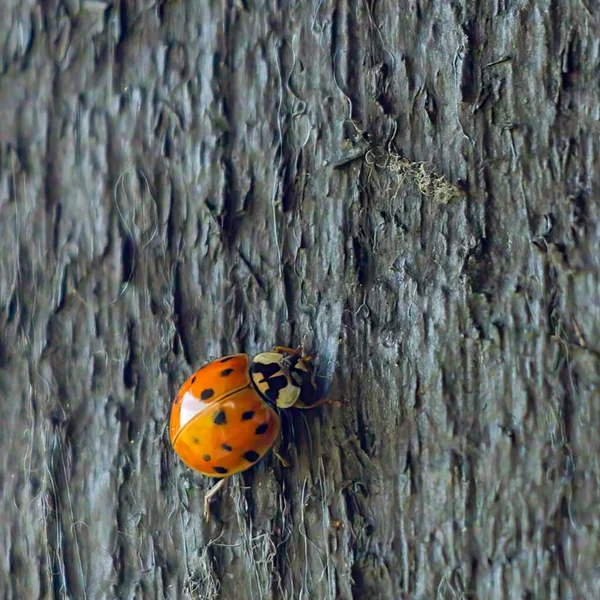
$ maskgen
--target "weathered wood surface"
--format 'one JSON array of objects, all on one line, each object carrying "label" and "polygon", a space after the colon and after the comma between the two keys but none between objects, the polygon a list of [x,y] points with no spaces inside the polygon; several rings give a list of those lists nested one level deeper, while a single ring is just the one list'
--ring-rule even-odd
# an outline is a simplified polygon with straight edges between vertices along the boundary
[{"label": "weathered wood surface", "polygon": [[[137,598],[334,599],[365,598],[597,598],[600,556],[599,488],[600,358],[598,131],[599,10],[592,2],[411,0],[368,2],[111,2],[7,0],[0,23],[0,383],[3,423],[0,438],[0,598]],[[210,482],[188,471],[172,453],[166,430],[170,400],[191,370],[220,354],[301,343],[318,354],[321,380],[346,406],[291,414],[286,470],[271,457],[230,484],[208,526],[202,522],[202,500]]]}]

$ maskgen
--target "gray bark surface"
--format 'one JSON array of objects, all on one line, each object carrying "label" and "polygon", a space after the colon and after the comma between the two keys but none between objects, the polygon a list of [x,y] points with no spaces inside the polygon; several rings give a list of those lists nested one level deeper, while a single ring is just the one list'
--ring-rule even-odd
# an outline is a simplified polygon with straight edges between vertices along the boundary
[{"label": "gray bark surface", "polygon": [[[449,1],[445,0],[268,2],[136,1],[107,2],[6,0],[0,22],[0,385],[3,424],[0,436],[0,598],[413,599],[598,598],[600,554],[600,441],[599,86],[599,9],[592,2],[539,0]],[[202,517],[203,495],[213,482],[185,468],[170,447],[167,425],[172,398],[191,371],[221,355],[302,343],[317,356],[320,383],[345,406],[288,412],[282,451],[292,466],[284,468],[271,454],[255,468],[231,479],[207,525]]]}]

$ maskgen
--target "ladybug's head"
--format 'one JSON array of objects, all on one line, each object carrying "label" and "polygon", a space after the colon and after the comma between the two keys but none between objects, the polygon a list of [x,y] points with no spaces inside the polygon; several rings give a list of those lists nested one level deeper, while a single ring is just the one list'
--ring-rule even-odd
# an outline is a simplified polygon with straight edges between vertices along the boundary
[{"label": "ladybug's head", "polygon": [[277,347],[271,352],[267,352],[256,355],[252,361],[250,369],[253,382],[260,393],[266,400],[280,408],[289,408],[293,406],[299,408],[310,408],[318,399],[317,387],[315,381],[314,368],[309,358],[294,350]]}]

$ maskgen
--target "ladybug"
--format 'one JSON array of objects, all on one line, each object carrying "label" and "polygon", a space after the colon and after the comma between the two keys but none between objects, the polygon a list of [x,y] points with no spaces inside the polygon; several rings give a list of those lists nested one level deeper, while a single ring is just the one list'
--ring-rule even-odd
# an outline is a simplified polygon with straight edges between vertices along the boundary
[{"label": "ladybug", "polygon": [[247,354],[236,354],[224,357],[208,364],[196,371],[183,385],[174,399],[170,419],[170,440],[177,454],[189,467],[207,476],[222,479],[205,496],[205,517],[209,516],[209,503],[230,476],[248,469],[258,462],[278,441],[281,425],[277,409],[298,408],[307,409],[329,402],[328,398],[319,398],[311,356],[305,356],[302,351],[278,346],[271,351],[258,354],[251,360]]}]

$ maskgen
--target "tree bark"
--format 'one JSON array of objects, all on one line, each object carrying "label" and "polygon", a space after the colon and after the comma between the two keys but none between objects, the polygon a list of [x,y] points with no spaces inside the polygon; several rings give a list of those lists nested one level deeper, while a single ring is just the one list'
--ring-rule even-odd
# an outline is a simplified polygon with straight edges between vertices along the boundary
[{"label": "tree bark", "polygon": [[[400,599],[594,598],[599,585],[600,375],[598,57],[599,10],[589,2],[412,0],[283,2],[147,1],[30,3],[8,0],[0,20],[0,381],[3,427],[0,443],[1,519],[0,598]],[[220,355],[302,344],[317,356],[320,384],[344,406],[285,412],[283,454],[292,466],[285,468],[272,456],[229,482],[206,525],[202,513],[204,494],[213,482],[185,468],[170,446],[167,428],[171,400],[189,373]]]}]

